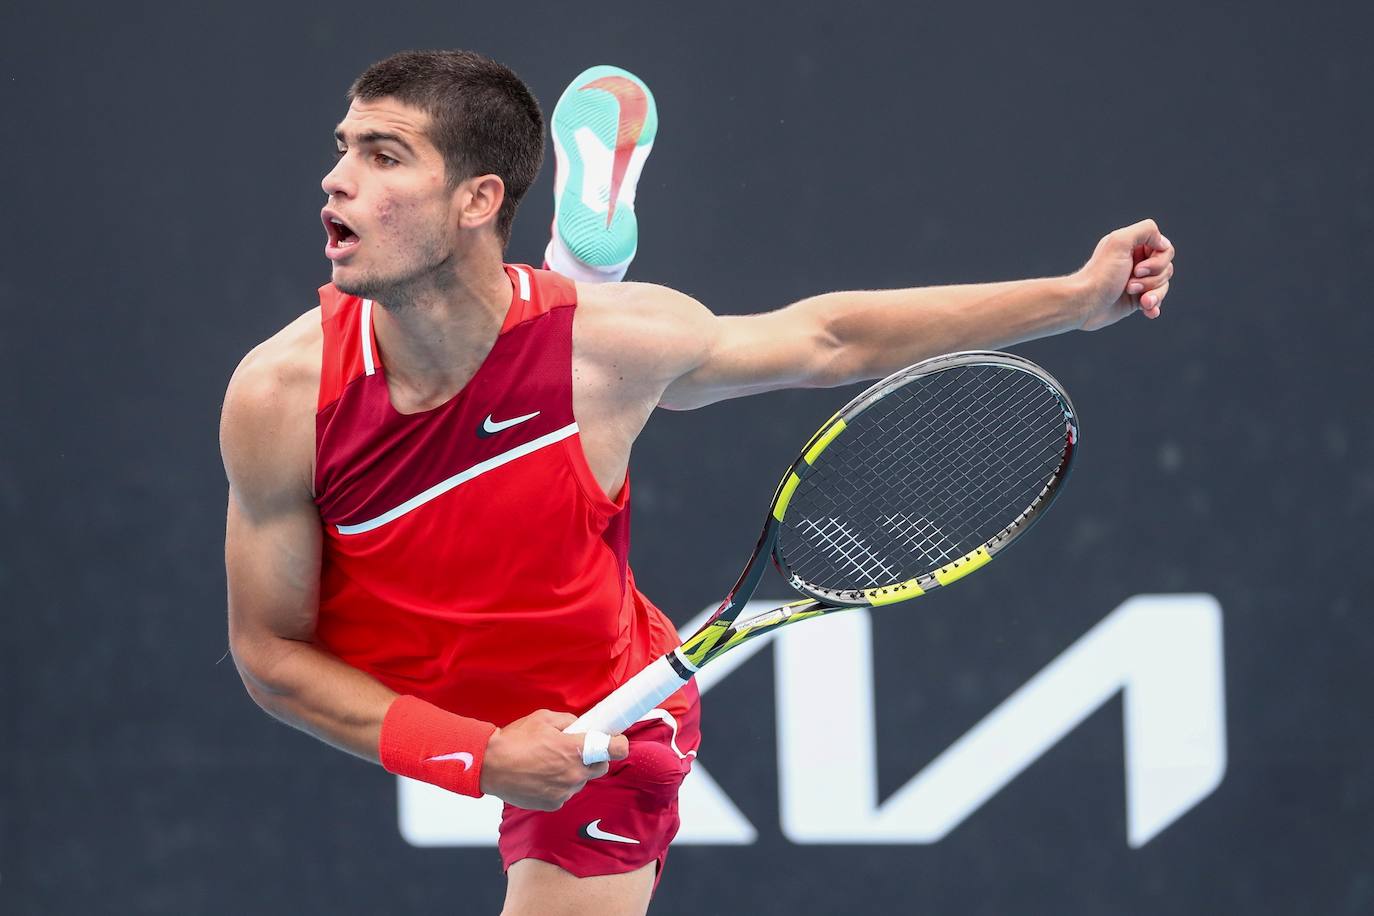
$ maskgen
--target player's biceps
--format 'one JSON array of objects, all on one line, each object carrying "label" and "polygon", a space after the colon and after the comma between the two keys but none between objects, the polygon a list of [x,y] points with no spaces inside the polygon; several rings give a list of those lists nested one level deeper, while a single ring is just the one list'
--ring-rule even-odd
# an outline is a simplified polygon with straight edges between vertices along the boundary
[{"label": "player's biceps", "polygon": [[849,379],[838,379],[837,368],[846,350],[836,333],[832,310],[825,307],[820,296],[795,303],[782,310],[761,316],[762,321],[756,332],[761,341],[760,347],[773,375],[787,387],[831,387]]},{"label": "player's biceps", "polygon": [[803,377],[795,361],[775,360],[776,352],[753,351],[752,353],[741,353],[737,359],[732,356],[718,356],[692,373],[676,381],[666,389],[660,400],[660,406],[672,409],[689,409],[748,395],[801,384]]},{"label": "player's biceps", "polygon": [[281,516],[252,520],[231,502],[226,527],[226,566],[231,644],[237,637],[273,636],[299,639],[312,637],[318,604],[321,536],[318,521]]},{"label": "player's biceps", "polygon": [[829,363],[834,347],[825,324],[817,315],[794,307],[777,312],[740,319],[735,333],[726,337],[717,351],[718,373],[722,378],[746,390],[764,390],[815,384]]},{"label": "player's biceps", "polygon": [[717,319],[716,332],[706,355],[696,367],[669,385],[660,401],[660,406],[672,409],[687,409],[742,396],[792,387],[825,386],[830,349],[823,324],[808,317],[786,309],[763,315],[722,317]]}]

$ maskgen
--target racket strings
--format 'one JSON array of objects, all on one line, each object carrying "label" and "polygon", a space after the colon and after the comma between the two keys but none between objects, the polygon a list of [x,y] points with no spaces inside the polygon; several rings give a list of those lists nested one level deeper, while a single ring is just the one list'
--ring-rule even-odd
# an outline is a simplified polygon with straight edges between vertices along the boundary
[{"label": "racket strings", "polygon": [[[983,431],[985,436],[957,444],[931,472],[931,481],[962,481],[962,488],[951,484],[938,488],[932,496],[945,498],[938,506],[943,509],[957,509],[956,501],[970,495],[983,498],[972,507],[981,515],[996,509],[993,499],[1019,501],[1027,506],[1040,493],[1047,478],[1039,478],[1033,473],[1053,458],[1056,467],[1064,445],[1062,411],[1056,399],[1046,400],[1042,385],[1022,385],[1020,391],[1014,391],[1005,383],[985,396],[1010,399],[1002,410],[1002,418],[1013,418],[1004,429],[993,431],[989,425],[995,409],[987,401],[953,421],[968,424]],[[983,454],[979,471],[985,478],[976,486],[969,474],[979,449],[983,449],[990,436],[991,444]],[[1025,487],[1018,493],[1007,493],[1008,488],[1015,488],[1020,481]],[[1044,435],[1048,427],[1055,433],[1048,437]]]},{"label": "racket strings", "polygon": [[1036,376],[1010,367],[980,364],[959,366],[918,378],[889,391],[853,418],[833,444],[824,450],[794,493],[780,531],[779,550],[791,572],[806,581],[830,589],[864,589],[924,576],[988,542],[1020,517],[1041,498],[1059,468],[1067,441],[1064,409],[1057,393]]},{"label": "racket strings", "polygon": [[[947,440],[947,446],[894,456],[902,474],[920,474],[930,488],[927,515],[945,518],[985,519],[1012,502],[1026,507],[1038,496],[1062,453],[1064,444],[1062,410],[1056,397],[1031,377],[1011,370],[985,374],[973,380],[969,398],[949,413],[950,428],[972,433]],[[960,556],[972,547],[963,544],[972,533],[968,526],[947,538],[962,543],[941,552],[941,557]]]}]

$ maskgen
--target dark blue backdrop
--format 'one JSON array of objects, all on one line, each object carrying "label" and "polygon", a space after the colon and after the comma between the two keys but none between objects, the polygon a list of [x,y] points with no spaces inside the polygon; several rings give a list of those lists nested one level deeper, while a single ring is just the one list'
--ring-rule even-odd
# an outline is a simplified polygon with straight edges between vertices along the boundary
[{"label": "dark blue backdrop", "polygon": [[[1213,594],[1224,618],[1227,772],[1218,788],[1140,849],[1126,844],[1121,704],[1109,702],[938,844],[795,845],[780,830],[771,657],[750,662],[709,694],[702,762],[759,832],[750,846],[676,849],[655,913],[1367,912],[1374,907],[1374,744],[1368,734],[1374,435],[1366,280],[1374,255],[1367,5],[1258,3],[1191,6],[853,3],[821,8],[786,5],[361,4],[327,5],[13,4],[0,14],[3,205],[0,223],[4,446],[0,466],[6,627],[0,628],[0,913],[232,913],[496,911],[503,890],[494,850],[409,847],[399,835],[392,779],[270,721],[246,698],[226,654],[217,409],[228,376],[244,351],[308,308],[327,275],[316,214],[346,85],[368,62],[408,46],[471,46],[514,66],[549,107],[570,76],[596,62],[637,71],[655,89],[663,125],[638,198],[643,242],[632,276],[682,288],[723,313],[766,310],[821,290],[1015,278],[1074,270],[1105,230],[1153,215],[1179,247],[1179,274],[1164,317],[1021,347],[1069,386],[1084,420],[1082,460],[1064,500],[1023,548],[935,602],[874,617],[880,794],[895,789],[1128,597],[1144,593]],[[780,462],[846,392],[788,392],[652,420],[635,455],[635,567],[642,587],[683,623],[732,581]],[[512,260],[539,260],[551,209],[549,168],[517,220]],[[704,910],[691,907],[693,889],[717,894]]]}]

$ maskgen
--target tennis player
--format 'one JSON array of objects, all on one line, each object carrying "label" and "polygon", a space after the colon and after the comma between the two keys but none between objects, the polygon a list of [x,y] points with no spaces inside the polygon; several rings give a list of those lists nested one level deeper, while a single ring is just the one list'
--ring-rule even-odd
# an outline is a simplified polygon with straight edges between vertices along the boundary
[{"label": "tennis player", "polygon": [[561,731],[581,712],[679,642],[671,622],[638,590],[628,565],[630,449],[654,408],[685,409],[779,388],[836,386],[877,377],[931,355],[968,348],[994,348],[1069,330],[1101,328],[1137,312],[1156,319],[1169,289],[1175,250],[1150,219],[1107,234],[1082,268],[1066,276],[1003,283],[824,294],[761,315],[717,317],[682,292],[646,284],[613,282],[634,257],[633,186],[657,123],[648,89],[624,71],[597,70],[570,85],[552,120],[559,163],[554,237],[545,256],[562,274],[502,262],[517,204],[536,176],[543,150],[543,116],[527,87],[509,70],[472,52],[406,52],[371,66],[350,87],[348,111],[336,130],[339,160],[323,181],[330,281],[315,307],[248,354],[229,383],[222,417],[222,450],[230,485],[226,541],[231,648],[249,694],[272,715],[388,770],[467,795],[493,794],[505,801],[499,846],[507,877],[506,914],[644,914],[678,823],[676,792],[698,746],[698,697],[691,684],[608,744],[609,763],[584,764],[584,737]]}]

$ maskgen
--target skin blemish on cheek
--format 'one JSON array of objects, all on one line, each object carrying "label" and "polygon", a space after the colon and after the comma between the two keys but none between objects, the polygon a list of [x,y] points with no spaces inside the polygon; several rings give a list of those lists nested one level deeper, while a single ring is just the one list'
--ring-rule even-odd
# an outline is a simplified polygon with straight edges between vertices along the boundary
[{"label": "skin blemish on cheek", "polygon": [[378,222],[384,225],[390,225],[395,221],[396,209],[395,201],[388,197],[382,199],[379,203],[376,210]]},{"label": "skin blemish on cheek", "polygon": [[422,208],[417,202],[385,195],[379,201],[376,207],[376,217],[380,225],[391,227],[413,220],[416,214],[420,213]]}]

